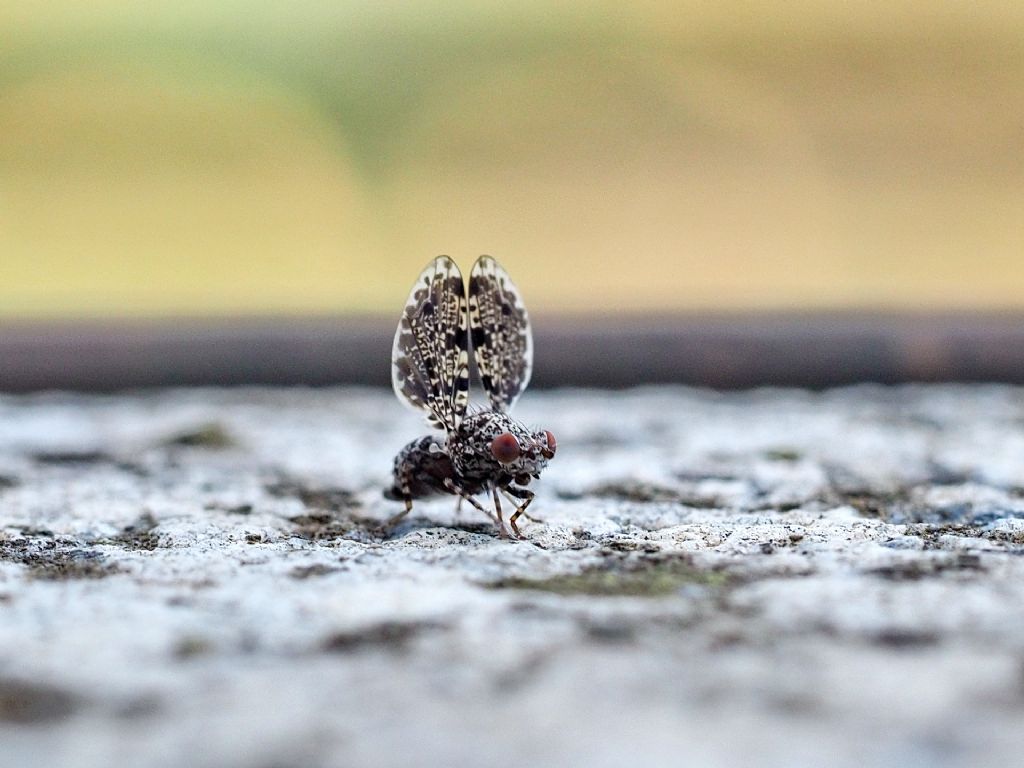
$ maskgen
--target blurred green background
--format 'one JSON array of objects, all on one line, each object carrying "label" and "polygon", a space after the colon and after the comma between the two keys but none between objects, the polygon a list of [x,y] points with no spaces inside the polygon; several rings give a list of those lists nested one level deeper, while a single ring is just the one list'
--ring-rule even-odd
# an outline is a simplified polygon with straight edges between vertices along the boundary
[{"label": "blurred green background", "polygon": [[0,6],[0,316],[42,317],[397,312],[417,271],[435,254],[450,253],[466,267],[484,251],[501,258],[538,311],[587,311],[797,308],[1023,308],[1024,299],[1024,2],[828,2],[466,2],[387,4],[357,1],[270,3],[230,1],[145,4],[116,0],[31,0]]}]

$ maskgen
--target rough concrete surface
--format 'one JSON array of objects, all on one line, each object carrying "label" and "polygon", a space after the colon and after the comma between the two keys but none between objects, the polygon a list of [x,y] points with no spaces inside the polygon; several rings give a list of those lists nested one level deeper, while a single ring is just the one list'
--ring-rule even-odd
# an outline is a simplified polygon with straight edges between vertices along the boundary
[{"label": "rough concrete surface", "polygon": [[0,399],[0,766],[523,766],[527,765],[1006,766],[1024,753],[1024,390],[1000,386],[862,387],[817,393],[777,389],[731,394],[685,389],[529,392],[517,410],[521,418],[558,435],[559,452],[540,483],[526,542],[501,540],[484,516],[447,498],[422,503],[393,531],[379,526],[397,507],[380,496],[395,450],[425,429],[384,390],[189,390],[97,397],[51,394]]}]

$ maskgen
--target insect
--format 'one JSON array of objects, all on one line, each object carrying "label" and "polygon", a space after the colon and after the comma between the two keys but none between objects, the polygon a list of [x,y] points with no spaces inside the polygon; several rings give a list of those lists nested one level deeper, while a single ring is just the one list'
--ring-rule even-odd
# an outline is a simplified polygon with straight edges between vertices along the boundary
[{"label": "insect", "polygon": [[[533,345],[529,319],[519,292],[504,269],[490,256],[480,256],[470,272],[468,298],[461,273],[452,258],[440,255],[423,270],[412,289],[396,331],[392,353],[392,384],[399,401],[426,412],[428,424],[445,432],[444,437],[429,434],[406,445],[395,458],[393,485],[384,496],[405,502],[405,510],[391,519],[395,523],[411,510],[413,499],[444,493],[460,496],[496,522],[501,536],[523,538],[516,520],[525,514],[535,494],[525,486],[543,470],[556,451],[556,441],[550,430],[533,431],[507,414],[531,380]],[[470,343],[483,388],[488,396],[490,408],[468,411]],[[505,495],[517,507],[505,526],[499,494]],[[492,514],[474,496],[490,491],[495,506]]]}]

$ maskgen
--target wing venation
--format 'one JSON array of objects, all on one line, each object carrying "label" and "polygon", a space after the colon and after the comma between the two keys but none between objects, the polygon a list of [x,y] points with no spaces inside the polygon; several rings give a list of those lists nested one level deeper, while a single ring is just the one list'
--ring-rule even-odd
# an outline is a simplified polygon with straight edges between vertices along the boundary
[{"label": "wing venation", "polygon": [[510,410],[528,384],[532,373],[533,351],[532,333],[528,315],[521,296],[508,274],[494,258],[481,255],[472,269],[469,281],[469,325],[474,357],[482,383],[495,410],[504,411]]},{"label": "wing venation", "polygon": [[426,411],[428,423],[438,428],[454,432],[465,413],[468,401],[468,307],[462,275],[454,261],[445,255],[433,260],[421,273],[410,293],[396,332],[392,352],[392,382],[395,393],[401,401],[415,409]]}]

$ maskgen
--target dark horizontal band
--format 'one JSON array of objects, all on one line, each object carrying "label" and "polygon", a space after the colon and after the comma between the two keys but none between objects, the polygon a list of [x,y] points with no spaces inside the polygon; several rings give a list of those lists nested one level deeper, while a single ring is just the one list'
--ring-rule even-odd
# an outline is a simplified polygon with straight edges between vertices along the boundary
[{"label": "dark horizontal band", "polygon": [[[576,386],[617,387],[670,382],[725,388],[767,385],[821,387],[865,381],[889,383],[913,381],[991,381],[1024,383],[1024,314],[972,314],[751,313],[743,314],[605,316],[601,317],[534,316],[536,356],[533,387]],[[343,317],[49,322],[9,321],[0,322],[0,391],[67,389],[101,391],[157,386],[266,384],[271,385],[388,384],[394,317]]]}]

